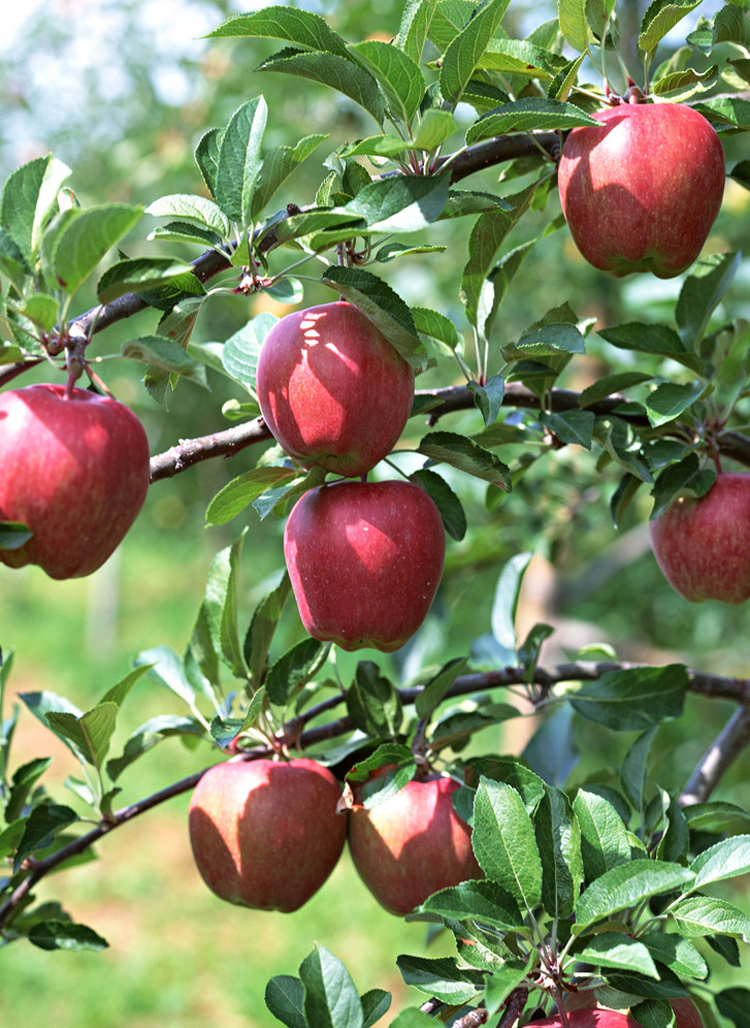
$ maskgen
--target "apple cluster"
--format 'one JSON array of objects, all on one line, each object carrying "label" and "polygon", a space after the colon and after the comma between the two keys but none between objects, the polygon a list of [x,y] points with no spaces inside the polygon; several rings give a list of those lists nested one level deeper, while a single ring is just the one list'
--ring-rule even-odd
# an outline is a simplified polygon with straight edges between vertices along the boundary
[{"label": "apple cluster", "polygon": [[[445,776],[433,775],[417,776],[385,801],[366,808],[362,802],[362,785],[355,786],[353,807],[347,812],[340,785],[330,770],[308,757],[286,760],[234,758],[216,765],[204,774],[193,792],[189,809],[189,834],[195,862],[203,881],[221,900],[257,909],[291,912],[299,908],[321,888],[338,862],[347,840],[352,860],[363,882],[385,909],[399,917],[409,913],[434,892],[483,875],[471,847],[471,830],[453,808],[452,796],[460,784]],[[390,768],[383,766],[372,777],[385,775]]]},{"label": "apple cluster", "polygon": [[149,445],[143,426],[134,413],[118,400],[78,388],[69,389],[62,385],[38,384],[0,393],[0,521],[17,525],[16,544],[0,549],[0,561],[13,568],[38,564],[53,580],[88,576],[103,564],[121,542],[143,506],[149,485]]},{"label": "apple cluster", "polygon": [[347,651],[371,646],[389,653],[403,645],[421,625],[435,596],[444,569],[445,541],[442,519],[434,502],[422,488],[409,480],[367,482],[366,475],[395,447],[410,414],[414,395],[414,370],[370,319],[349,302],[339,301],[288,314],[275,324],[263,343],[257,364],[256,389],[262,415],[273,436],[286,453],[305,468],[320,467],[343,478],[308,490],[293,507],[284,530],[284,554],[303,626],[316,639],[335,642]]}]

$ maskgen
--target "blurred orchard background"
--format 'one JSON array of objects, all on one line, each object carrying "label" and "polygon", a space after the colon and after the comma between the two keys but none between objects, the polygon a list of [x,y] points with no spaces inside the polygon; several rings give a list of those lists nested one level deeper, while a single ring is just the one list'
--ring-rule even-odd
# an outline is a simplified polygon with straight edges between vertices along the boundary
[{"label": "blurred orchard background", "polygon": [[[105,953],[46,953],[21,942],[2,951],[0,1028],[153,1028],[157,1026],[263,1028],[276,1024],[262,1002],[270,975],[294,972],[316,939],[345,961],[361,991],[375,986],[394,990],[394,1012],[406,993],[394,962],[400,952],[440,954],[441,940],[427,941],[424,925],[403,923],[380,909],[356,877],[346,855],[324,889],[296,915],[252,912],[222,904],[200,882],[188,847],[185,794],[100,842],[97,869],[46,878],[37,893],[61,898],[75,919],[90,925],[111,942]],[[231,0],[27,0],[4,7],[0,46],[0,180],[21,163],[51,151],[74,171],[70,182],[84,205],[116,200],[147,204],[161,194],[203,191],[192,150],[205,129],[225,123],[240,103],[263,92],[270,108],[267,146],[288,143],[312,131],[330,131],[329,148],[373,130],[360,109],[322,88],[252,71],[274,47],[260,40],[202,40],[228,16],[267,5]],[[467,509],[470,529],[462,543],[449,542],[445,577],[437,602],[446,620],[426,626],[404,653],[378,659],[407,679],[410,661],[425,652],[437,662],[467,653],[473,639],[488,629],[495,584],[503,563],[519,551],[535,552],[518,609],[522,627],[542,620],[558,628],[543,652],[543,662],[557,662],[587,643],[607,643],[622,660],[675,661],[718,674],[747,676],[750,608],[687,604],[666,585],[648,548],[647,523],[651,502],[644,489],[616,531],[607,507],[619,476],[598,470],[589,451],[568,446],[527,475],[503,503],[488,510],[484,487],[465,476],[454,483]],[[204,528],[205,505],[223,484],[253,464],[257,453],[210,461],[152,487],[143,512],[118,553],[92,578],[53,583],[38,569],[0,570],[0,646],[15,653],[10,693],[47,689],[66,695],[84,709],[126,673],[137,653],[162,644],[181,652],[189,638],[212,557],[249,523],[241,574],[241,631],[246,627],[255,602],[282,569],[281,521],[259,521],[252,510],[222,528]],[[552,303],[569,299],[577,314],[607,321],[669,317],[681,283],[645,277],[617,282],[584,265],[564,230],[540,243],[505,307],[509,338]],[[180,439],[228,427],[216,417],[226,386],[209,378],[214,398],[192,383],[181,383],[166,414],[155,405],[133,372],[115,361],[98,369],[112,390],[141,416],[156,454]],[[464,223],[439,240],[450,245],[445,255],[381,266],[405,300],[437,307],[466,328],[456,290],[465,252]],[[730,713],[730,704],[688,696],[686,717],[665,732],[659,783],[669,790],[683,783]],[[157,747],[130,773],[121,803],[137,799],[217,760],[219,753],[174,742]],[[402,0],[303,0],[295,5],[321,13],[345,39],[364,39],[374,28],[387,39],[398,27]],[[574,753],[556,754],[575,782],[593,768],[616,767],[632,736],[581,723]],[[224,298],[199,320],[197,341],[223,341],[263,309],[281,315],[287,310],[262,296]],[[74,769],[68,752],[25,711],[15,737],[16,762],[47,752],[55,761],[44,780],[67,802],[64,780]],[[706,251],[748,250],[750,193],[728,179],[724,204]],[[130,697],[122,718],[124,737],[169,701],[145,678]],[[548,2],[514,0],[505,25],[520,37],[555,13]],[[523,719],[479,737],[484,751],[522,752],[528,732]],[[317,184],[314,160],[287,181],[278,204],[311,202]],[[716,796],[750,807],[746,756],[731,769]],[[750,261],[744,262],[730,291],[731,316],[750,320]],[[125,321],[97,337],[91,350],[104,357],[137,332]],[[635,32],[644,4],[630,0],[618,5],[623,37]],[[292,605],[281,624],[288,643],[303,633]],[[728,983],[746,984],[750,965],[735,972],[723,967]],[[304,305],[326,301],[331,294],[312,288]],[[493,169],[484,174],[485,187],[502,193]],[[578,362],[574,388],[584,387],[586,366]],[[127,246],[136,255],[149,226]],[[593,372],[597,359],[595,340],[587,347]],[[622,369],[632,366],[629,353],[621,350]],[[675,31],[684,40],[688,19]],[[43,369],[23,380],[45,379]]]}]

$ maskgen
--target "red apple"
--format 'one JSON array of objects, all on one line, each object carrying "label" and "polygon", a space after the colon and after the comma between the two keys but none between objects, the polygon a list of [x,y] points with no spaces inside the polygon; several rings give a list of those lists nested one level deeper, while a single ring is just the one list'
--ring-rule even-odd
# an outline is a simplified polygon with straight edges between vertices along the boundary
[{"label": "red apple", "polygon": [[[597,1007],[566,1010],[569,1028],[641,1028],[640,1024],[631,1016],[623,1012]],[[532,1025],[536,1028],[562,1028],[562,1021],[558,1013],[548,1017],[530,1022],[528,1028]]]},{"label": "red apple", "polygon": [[98,569],[121,542],[144,504],[149,482],[149,445],[143,426],[130,409],[116,400],[74,387],[67,397],[64,385],[38,384],[0,394],[0,521],[21,522],[34,534],[21,548],[0,550],[0,561],[14,568],[36,563],[54,580],[86,576]]},{"label": "red apple", "polygon": [[460,787],[457,782],[443,775],[414,779],[390,798],[369,808],[361,806],[361,786],[354,789],[357,805],[350,811],[348,845],[354,865],[364,883],[383,907],[394,915],[403,916],[425,901],[433,893],[466,880],[484,877],[472,850],[470,827],[457,814],[452,803],[452,794]]},{"label": "red apple", "polygon": [[380,482],[344,481],[311,489],[298,500],[288,519],[284,536],[284,553],[300,615],[305,629],[317,639],[335,642],[347,651],[371,646],[389,652],[399,648],[417,631],[427,614],[441,579],[445,552],[445,538],[441,515],[429,495],[416,484],[403,480]]},{"label": "red apple", "polygon": [[414,370],[373,323],[358,308],[342,301],[317,306],[282,317],[272,328],[262,346],[256,372],[256,390],[263,418],[272,434],[287,453],[307,467],[318,465],[329,471],[349,477],[359,477],[371,469],[395,447],[410,414],[414,395]]},{"label": "red apple", "polygon": [[[640,1028],[640,1024],[625,1010],[615,1011],[597,1005],[590,992],[565,993],[565,1006],[571,1028]],[[703,1022],[693,1001],[687,996],[668,1000],[675,1014],[675,1028],[704,1028]],[[548,1018],[530,1023],[548,1028],[560,1028],[560,1019],[556,1014]],[[617,1016],[618,1020],[612,1021],[594,1020],[585,1016],[593,1012]],[[625,1017],[624,1021],[618,1019]]]},{"label": "red apple", "polygon": [[666,278],[680,274],[698,257],[721,206],[725,174],[723,149],[715,130],[698,111],[677,103],[622,103],[592,115],[601,125],[574,128],[565,140],[559,164],[558,184],[562,209],[574,240],[583,256],[595,267],[619,276],[639,271]]},{"label": "red apple", "polygon": [[694,602],[715,599],[731,604],[738,604],[750,598],[750,473],[725,473],[719,474],[712,488],[701,498],[681,497],[671,504],[664,513],[650,522],[651,545],[659,566],[672,587],[685,598]]},{"label": "red apple", "polygon": [[202,776],[192,795],[189,808],[189,832],[194,859],[204,882],[220,898],[234,904],[265,910],[294,911],[307,902],[329,877],[340,857],[346,838],[346,815],[336,813],[342,789],[330,771],[309,758],[295,758],[285,762],[265,759],[247,761],[232,759],[214,766]]}]

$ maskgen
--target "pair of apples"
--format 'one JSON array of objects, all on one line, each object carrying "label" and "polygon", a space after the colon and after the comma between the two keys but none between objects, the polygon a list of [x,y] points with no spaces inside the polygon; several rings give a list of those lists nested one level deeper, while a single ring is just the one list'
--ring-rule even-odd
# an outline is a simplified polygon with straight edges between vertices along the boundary
[{"label": "pair of apples", "polygon": [[283,551],[304,629],[319,640],[335,642],[348,651],[370,646],[388,653],[404,645],[424,621],[441,579],[445,553],[443,521],[434,502],[422,488],[409,480],[365,481],[366,474],[389,454],[400,437],[413,407],[414,370],[380,331],[359,309],[343,300],[288,314],[275,324],[264,341],[257,364],[256,390],[264,421],[283,450],[307,469],[317,466],[346,479],[311,489],[297,501],[286,522]]},{"label": "pair of apples", "polygon": [[342,809],[342,790],[332,772],[314,760],[302,757],[287,760],[227,760],[206,771],[193,792],[189,812],[189,833],[196,865],[206,885],[223,900],[252,908],[290,912],[299,908],[323,885],[338,862],[348,836],[350,854],[362,880],[385,909],[400,916],[409,913],[433,892],[483,874],[472,852],[470,827],[456,814],[451,799],[459,784],[446,776],[431,775],[416,777],[391,798],[369,809],[361,805],[358,786],[354,791],[355,803],[351,810]]}]

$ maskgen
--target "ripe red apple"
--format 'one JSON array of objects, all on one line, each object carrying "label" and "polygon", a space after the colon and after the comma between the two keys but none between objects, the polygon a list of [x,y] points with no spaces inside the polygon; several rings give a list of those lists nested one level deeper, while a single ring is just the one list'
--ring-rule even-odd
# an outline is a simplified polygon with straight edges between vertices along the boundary
[{"label": "ripe red apple", "polygon": [[346,815],[336,813],[342,789],[330,771],[309,758],[295,758],[285,762],[263,759],[247,761],[232,759],[214,766],[202,776],[192,795],[189,808],[189,833],[195,862],[205,883],[220,898],[234,904],[265,910],[294,911],[307,902],[329,877],[340,857],[346,838]]},{"label": "ripe red apple", "polygon": [[0,394],[0,521],[23,522],[34,534],[21,548],[0,550],[0,561],[14,568],[36,563],[55,580],[89,575],[101,566],[120,543],[144,504],[149,482],[149,444],[143,427],[133,411],[114,399],[74,387],[67,397],[64,385],[38,384]]},{"label": "ripe red apple", "polygon": [[673,277],[686,269],[699,255],[720,208],[724,188],[725,166],[722,146],[713,127],[700,113],[685,105],[674,103],[622,103],[592,115],[602,126],[575,127],[565,140],[559,164],[558,186],[563,212],[574,240],[583,256],[595,267],[621,277],[632,272],[650,272],[661,278]]},{"label": "ripe red apple", "polygon": [[[409,913],[435,892],[466,880],[484,877],[471,848],[471,829],[454,810],[451,797],[459,786],[458,782],[443,776],[428,776],[414,779],[390,798],[369,808],[356,804],[350,812],[348,843],[353,863],[363,882],[385,909],[399,917]],[[354,789],[356,803],[361,805],[361,786]]]},{"label": "ripe red apple", "polygon": [[[641,1028],[640,1024],[631,1016],[623,1012],[597,1007],[566,1010],[569,1028]],[[528,1023],[536,1028],[562,1028],[562,1021],[558,1013],[548,1017]]]},{"label": "ripe red apple", "polygon": [[371,646],[389,652],[399,648],[417,631],[427,614],[441,579],[445,552],[445,538],[441,515],[429,495],[416,484],[403,480],[379,482],[343,481],[311,489],[298,500],[288,519],[284,536],[284,553],[300,615],[305,629],[317,639],[335,642],[347,651]]},{"label": "ripe red apple", "polygon": [[650,522],[651,545],[657,561],[665,576],[674,589],[688,600],[695,602],[714,599],[731,604],[738,604],[750,598],[750,473],[726,472],[719,474],[709,492],[700,498],[684,496],[672,503],[664,513]]},{"label": "ripe red apple", "polygon": [[263,418],[274,437],[287,453],[309,468],[317,464],[330,472],[357,478],[370,470],[394,448],[410,415],[414,393],[414,370],[373,323],[358,308],[342,301],[317,306],[282,317],[272,328],[262,346],[256,372],[256,390]]},{"label": "ripe red apple", "polygon": [[[641,1028],[640,1024],[626,1010],[614,1011],[597,1005],[589,992],[566,994],[565,1002],[570,1028]],[[675,1028],[704,1028],[703,1022],[693,1001],[688,996],[668,1000],[675,1013]],[[559,1016],[553,1015],[548,1018],[529,1023],[546,1028],[561,1028]],[[616,1020],[599,1018],[595,1019],[586,1016],[593,1013],[598,1013],[615,1016]]]}]

